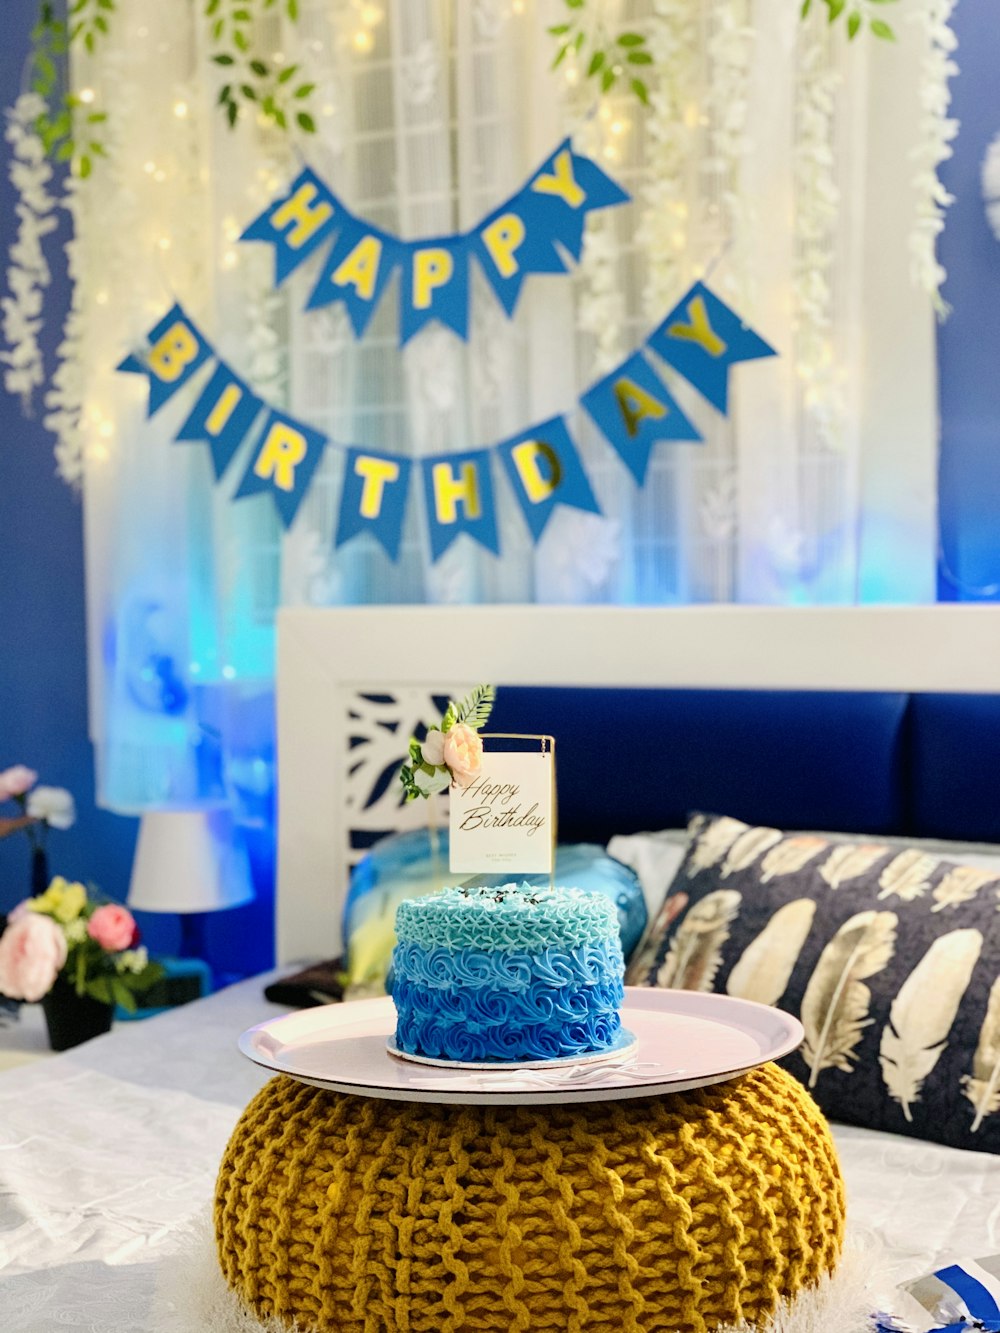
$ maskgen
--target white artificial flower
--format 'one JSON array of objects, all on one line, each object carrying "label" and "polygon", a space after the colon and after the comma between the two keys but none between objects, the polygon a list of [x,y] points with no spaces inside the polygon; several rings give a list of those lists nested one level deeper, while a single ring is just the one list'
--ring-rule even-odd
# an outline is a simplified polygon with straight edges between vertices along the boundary
[{"label": "white artificial flower", "polygon": [[26,812],[31,817],[43,821],[51,827],[61,830],[69,829],[75,823],[76,815],[74,800],[69,791],[61,788],[45,786],[37,786],[28,794]]},{"label": "white artificial flower", "polygon": [[87,926],[85,918],[81,916],[67,923],[63,924],[62,928],[68,944],[73,945],[83,942],[87,937]]},{"label": "white artificial flower", "polygon": [[417,787],[428,796],[444,790],[450,786],[451,776],[447,771],[430,775],[418,769],[414,775],[414,781]]},{"label": "white artificial flower", "polygon": [[444,762],[444,753],[445,737],[444,733],[437,729],[430,729],[421,745],[421,752],[425,762],[435,766],[441,766]]},{"label": "white artificial flower", "polygon": [[119,955],[116,965],[119,972],[128,971],[137,974],[141,973],[148,966],[148,953],[145,945],[138,948],[124,951]]}]

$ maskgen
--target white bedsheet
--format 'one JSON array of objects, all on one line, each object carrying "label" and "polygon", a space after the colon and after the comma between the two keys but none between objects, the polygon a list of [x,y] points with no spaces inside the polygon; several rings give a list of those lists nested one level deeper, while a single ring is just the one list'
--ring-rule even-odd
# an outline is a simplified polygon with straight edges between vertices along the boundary
[{"label": "white bedsheet", "polygon": [[[147,1022],[130,1025],[64,1055],[0,1073],[0,1325],[4,1333],[54,1333],[66,1329],[98,1333],[156,1333],[150,1321],[158,1267],[175,1250],[212,1198],[216,1167],[240,1110],[268,1076],[237,1053],[235,1039],[242,1030],[283,1010],[264,1001],[259,977]],[[893,1282],[929,1272],[942,1260],[1000,1252],[1000,1157],[959,1151],[839,1125],[835,1131],[848,1185],[850,1227],[875,1249],[882,1247]]]}]

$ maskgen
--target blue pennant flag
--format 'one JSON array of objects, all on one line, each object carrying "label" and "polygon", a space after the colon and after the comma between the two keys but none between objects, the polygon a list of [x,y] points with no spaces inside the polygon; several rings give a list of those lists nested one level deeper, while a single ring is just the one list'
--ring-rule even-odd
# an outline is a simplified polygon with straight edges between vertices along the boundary
[{"label": "blue pennant flag", "polygon": [[247,468],[233,499],[238,499],[264,492],[271,492],[285,529],[289,528],[308,489],[313,475],[321,459],[327,440],[324,435],[271,408]]},{"label": "blue pennant flag", "polygon": [[601,511],[585,473],[564,419],[556,417],[497,445],[506,472],[520,504],[535,542],[539,540],[555,507],[560,504],[597,514]]},{"label": "blue pennant flag", "polygon": [[286,194],[274,202],[245,229],[240,238],[245,241],[265,241],[275,246],[275,286],[279,285],[322,244],[328,239],[344,220],[346,214],[336,197],[316,174],[306,167],[293,182]]},{"label": "blue pennant flag", "polygon": [[698,442],[702,437],[680,407],[660,377],[640,352],[636,352],[614,371],[596,384],[581,397],[580,402],[632,473],[640,486],[644,484],[652,447],[659,440]]},{"label": "blue pennant flag", "polygon": [[436,319],[454,331],[464,340],[468,338],[469,306],[469,260],[470,242],[468,236],[456,236],[405,244],[400,291],[400,345],[404,344],[429,322]]},{"label": "blue pennant flag", "polygon": [[176,442],[207,442],[210,446],[215,478],[221,479],[254,422],[263,404],[250,390],[246,384],[220,361],[190,414],[175,436]]},{"label": "blue pennant flag", "polygon": [[214,351],[176,302],[167,315],[157,323],[147,336],[148,349],[142,353],[129,355],[115,368],[122,372],[143,374],[148,377],[149,389],[147,416],[151,417],[175,392],[185,385],[204,362],[214,356]]},{"label": "blue pennant flag", "polygon": [[361,532],[370,532],[379,542],[393,562],[398,558],[412,461],[400,456],[389,456],[357,448],[349,448],[347,458],[335,542],[336,549]]},{"label": "blue pennant flag", "polygon": [[629,202],[630,196],[590,158],[574,152],[568,137],[535,173],[522,192],[524,217],[530,226],[543,230],[551,239],[558,241],[578,262],[582,253],[585,216],[588,212]]},{"label": "blue pennant flag", "polygon": [[351,216],[342,215],[342,222],[337,240],[324,264],[323,270],[307,302],[307,309],[314,309],[340,301],[344,302],[356,336],[362,337],[373,315],[385,286],[396,267],[402,260],[405,247],[395,238]]},{"label": "blue pennant flag", "polygon": [[568,266],[553,242],[544,219],[540,221],[529,208],[526,190],[485,219],[469,237],[472,249],[486,277],[509,317],[513,315],[525,277],[532,273],[566,273]]},{"label": "blue pennant flag", "polygon": [[728,409],[728,369],[735,363],[777,355],[776,350],[745,324],[740,317],[699,281],[694,285],[647,340],[647,345],[682,375],[724,415]]},{"label": "blue pennant flag", "polygon": [[461,533],[466,533],[494,554],[499,554],[499,547],[490,468],[490,450],[433,456],[421,459],[421,465],[432,556],[435,562]]}]

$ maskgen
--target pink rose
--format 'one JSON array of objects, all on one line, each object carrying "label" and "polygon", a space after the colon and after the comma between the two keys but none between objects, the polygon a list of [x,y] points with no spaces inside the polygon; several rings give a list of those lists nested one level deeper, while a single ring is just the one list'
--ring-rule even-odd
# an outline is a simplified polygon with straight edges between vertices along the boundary
[{"label": "pink rose", "polygon": [[0,992],[13,999],[35,1002],[40,1000],[51,988],[67,957],[67,944],[64,934],[55,921],[46,916],[28,911],[9,924],[0,939]]},{"label": "pink rose", "polygon": [[136,933],[137,927],[133,916],[126,908],[118,904],[111,903],[101,906],[94,911],[87,924],[88,935],[107,951],[116,952],[129,948]]},{"label": "pink rose", "polygon": [[37,773],[23,765],[15,765],[0,773],[0,801],[24,795],[37,781]]},{"label": "pink rose", "polygon": [[7,920],[9,924],[27,914],[30,910],[29,905],[32,899],[24,899],[15,906],[7,915]]},{"label": "pink rose", "polygon": [[443,754],[444,762],[450,770],[455,781],[462,786],[467,785],[479,772],[482,766],[483,744],[478,733],[465,724],[460,723],[455,725],[446,733]]}]

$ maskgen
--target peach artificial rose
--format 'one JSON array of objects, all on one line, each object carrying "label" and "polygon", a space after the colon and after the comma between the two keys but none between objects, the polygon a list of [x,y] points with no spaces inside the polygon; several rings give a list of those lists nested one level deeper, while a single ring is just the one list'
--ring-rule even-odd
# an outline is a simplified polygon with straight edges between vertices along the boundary
[{"label": "peach artificial rose", "polygon": [[101,906],[94,911],[87,924],[87,934],[103,948],[111,952],[117,952],[130,947],[136,934],[136,923],[131,913],[124,907],[118,904],[110,903]]},{"label": "peach artificial rose", "polygon": [[50,990],[67,959],[67,943],[62,930],[50,917],[27,911],[9,924],[0,939],[0,992],[13,999],[36,1003]]},{"label": "peach artificial rose", "polygon": [[451,772],[454,781],[464,787],[480,772],[482,766],[483,744],[479,734],[464,723],[457,723],[446,733],[443,754],[443,760]]}]

